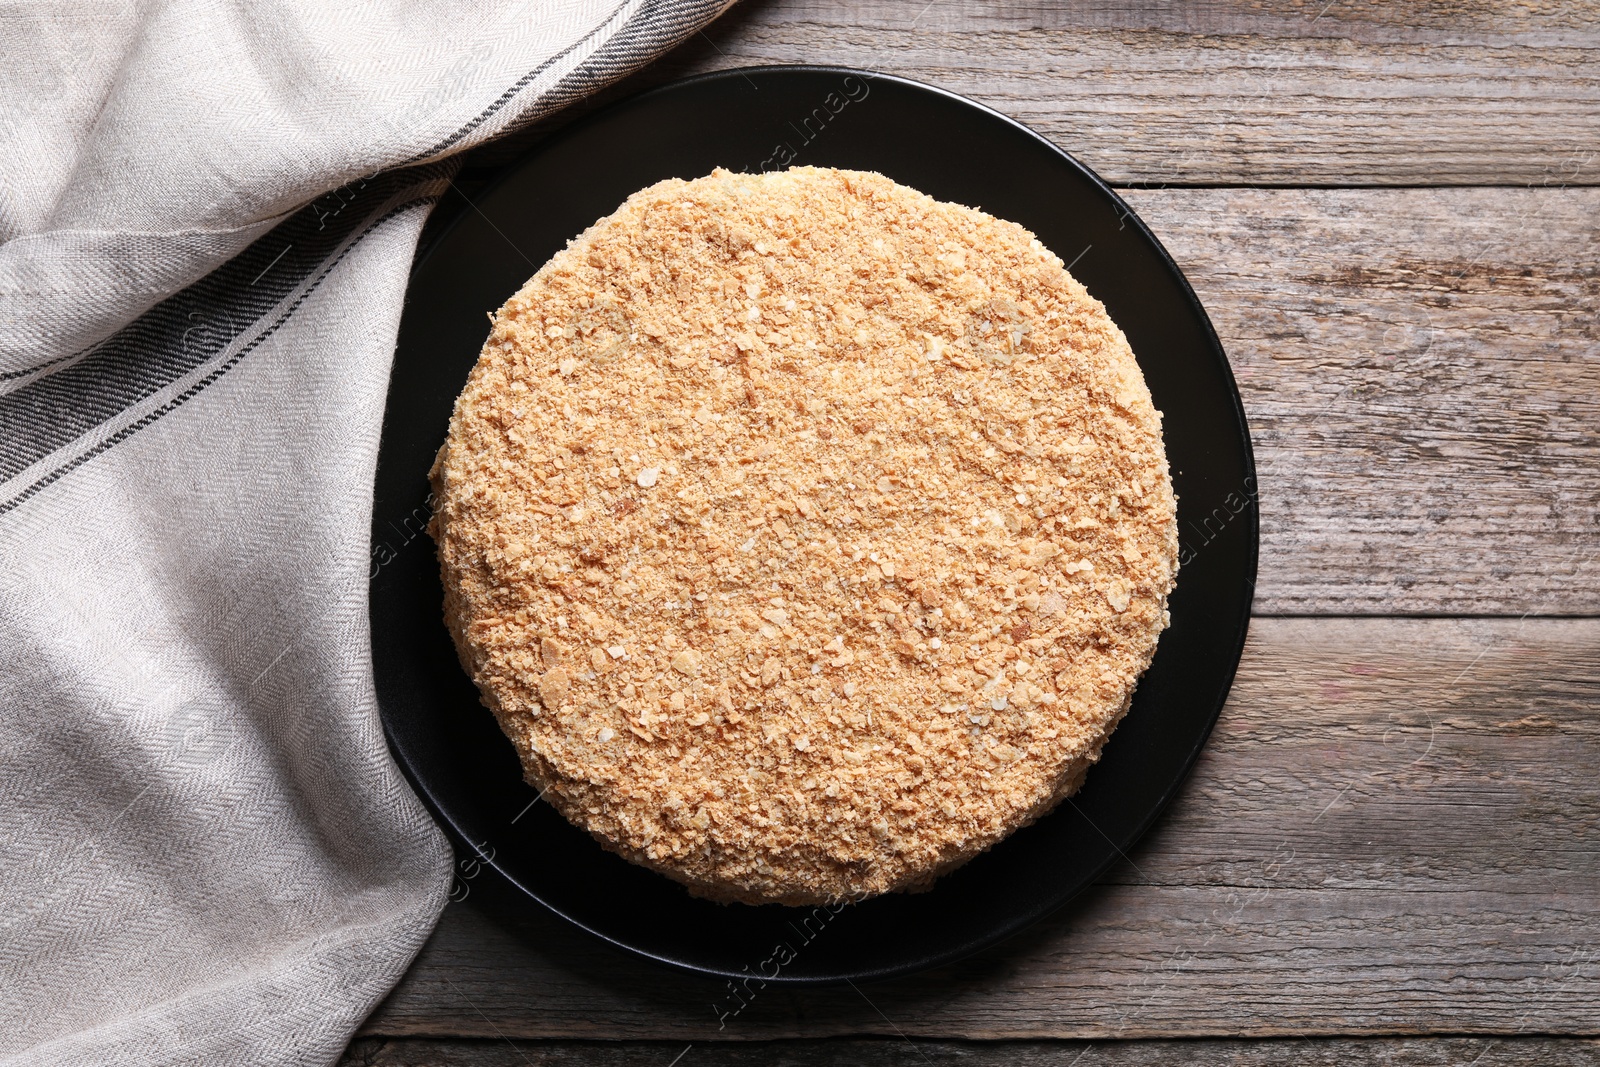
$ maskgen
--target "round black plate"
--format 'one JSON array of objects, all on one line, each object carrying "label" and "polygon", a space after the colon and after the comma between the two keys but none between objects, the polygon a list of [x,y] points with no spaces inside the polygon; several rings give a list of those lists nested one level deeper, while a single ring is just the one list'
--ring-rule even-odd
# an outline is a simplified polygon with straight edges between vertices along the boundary
[{"label": "round black plate", "polygon": [[[997,942],[1061,905],[1096,879],[1147,829],[1177,790],[1211,729],[1232,681],[1246,633],[1257,555],[1255,484],[1246,422],[1224,353],[1201,306],[1172,260],[1129,208],[1085,167],[1024,127],[960,97],[896,78],[828,68],[778,67],[723,72],[662,87],[580,121],[528,154],[428,247],[415,265],[399,335],[377,471],[371,599],[374,665],[383,721],[398,761],[437,816],[529,896],[582,928],[644,956],[705,972],[811,983],[886,976],[941,964]],[[561,818],[522,781],[516,756],[463,674],[442,621],[440,582],[431,541],[420,531],[428,516],[426,472],[445,434],[451,407],[486,337],[487,319],[552,253],[635,191],[665,177],[779,167],[792,163],[874,170],[941,199],[975,206],[1027,227],[1062,258],[1126,331],[1160,410],[1179,503],[1183,563],[1170,604],[1172,623],[1123,723],[1073,801],[917,895],[892,894],[832,913],[775,907],[723,906],[691,898],[677,883],[616,858]]]}]

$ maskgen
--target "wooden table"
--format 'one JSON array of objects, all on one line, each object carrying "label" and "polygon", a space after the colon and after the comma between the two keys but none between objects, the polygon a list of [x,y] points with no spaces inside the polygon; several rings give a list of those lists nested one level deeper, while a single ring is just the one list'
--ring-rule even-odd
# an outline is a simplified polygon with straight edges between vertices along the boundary
[{"label": "wooden table", "polygon": [[[1254,624],[1234,692],[1188,786],[1155,830],[1089,894],[1008,943],[952,967],[886,983],[802,993],[770,988],[721,1032],[711,1006],[722,987],[638,962],[511,900],[487,878],[447,913],[419,960],[350,1048],[350,1064],[1179,1064],[1571,1064],[1600,1062],[1600,317],[1600,11],[1577,0],[1376,4],[1342,0],[1100,0],[966,4],[951,0],[751,0],[611,96],[700,70],[768,62],[830,62],[898,73],[963,93],[1033,126],[1115,183],[1182,265],[1212,315],[1245,396],[1260,469],[1263,544]],[[480,152],[462,186],[519,146]]]}]

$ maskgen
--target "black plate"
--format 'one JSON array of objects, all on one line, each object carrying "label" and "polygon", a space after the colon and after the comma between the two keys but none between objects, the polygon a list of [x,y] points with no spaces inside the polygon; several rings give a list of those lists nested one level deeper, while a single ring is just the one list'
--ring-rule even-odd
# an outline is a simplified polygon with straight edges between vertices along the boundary
[{"label": "black plate", "polygon": [[[581,121],[531,151],[427,248],[414,267],[393,370],[377,473],[371,603],[374,666],[383,721],[398,761],[435,814],[533,899],[601,938],[650,958],[721,976],[772,972],[793,951],[775,981],[822,982],[887,976],[941,964],[994,943],[1054,910],[1095,880],[1149,827],[1179,787],[1211,729],[1228,691],[1246,634],[1257,555],[1257,517],[1249,434],[1228,364],[1203,308],[1166,252],[1125,204],[1087,169],[1036,134],[992,111],[937,89],[881,75],[813,67],[772,67],[712,74],[648,92]],[[1172,623],[1127,715],[1076,798],[920,894],[884,896],[830,915],[778,907],[722,906],[694,899],[669,879],[621,861],[567,823],[522,782],[516,757],[459,666],[441,617],[441,591],[432,543],[420,531],[428,513],[426,471],[445,434],[451,406],[486,336],[487,319],[552,253],[635,191],[664,177],[699,177],[717,166],[752,171],[792,163],[875,170],[937,198],[972,205],[1028,227],[1064,260],[1125,330],[1161,411],[1179,504],[1183,563],[1170,604]]]}]

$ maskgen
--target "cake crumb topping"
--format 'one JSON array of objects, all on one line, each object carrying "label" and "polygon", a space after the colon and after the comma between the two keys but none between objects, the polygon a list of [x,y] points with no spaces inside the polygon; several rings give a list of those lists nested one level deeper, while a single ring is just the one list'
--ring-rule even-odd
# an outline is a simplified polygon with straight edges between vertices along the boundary
[{"label": "cake crumb topping", "polygon": [[447,618],[464,663],[544,796],[608,847],[720,901],[811,903],[922,886],[1047,811],[1079,786],[1153,656],[1177,568],[1175,505],[1156,412],[1124,335],[1056,257],[1021,226],[927,197],[876,174],[802,167],[780,173],[667,180],[638,193],[559,252],[499,311],[433,471]]}]

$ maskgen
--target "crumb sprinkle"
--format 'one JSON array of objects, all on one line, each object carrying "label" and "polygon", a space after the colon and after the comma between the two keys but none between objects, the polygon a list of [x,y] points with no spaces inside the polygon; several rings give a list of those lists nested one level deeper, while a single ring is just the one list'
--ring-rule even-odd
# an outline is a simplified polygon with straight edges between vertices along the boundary
[{"label": "crumb sprinkle", "polygon": [[465,666],[521,755],[527,777],[565,815],[611,848],[714,899],[801,904],[923,886],[1047,811],[1079,786],[1154,653],[1177,568],[1175,505],[1156,411],[1123,334],[1056,256],[1021,227],[860,172],[797,167],[787,172],[666,181],[639,192],[560,251],[498,312],[433,471],[447,618]]}]

